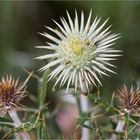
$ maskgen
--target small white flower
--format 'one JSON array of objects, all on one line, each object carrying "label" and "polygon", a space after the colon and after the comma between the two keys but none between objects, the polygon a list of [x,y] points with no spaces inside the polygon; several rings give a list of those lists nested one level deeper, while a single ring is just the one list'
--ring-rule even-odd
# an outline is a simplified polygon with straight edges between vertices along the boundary
[{"label": "small white flower", "polygon": [[75,13],[75,19],[73,22],[68,12],[67,13],[68,18],[68,22],[62,17],[61,19],[62,25],[54,21],[59,29],[53,29],[49,27],[45,27],[57,35],[58,37],[53,36],[45,32],[40,34],[51,40],[54,43],[47,42],[47,46],[36,46],[37,48],[41,48],[51,50],[53,50],[53,53],[50,53],[36,58],[40,60],[46,59],[50,59],[48,64],[41,68],[40,70],[43,71],[53,66],[53,70],[50,74],[49,80],[57,76],[58,77],[54,86],[60,83],[60,87],[67,83],[67,91],[70,85],[74,85],[75,90],[79,87],[82,91],[85,87],[83,86],[85,85],[87,90],[89,90],[89,85],[98,83],[101,85],[100,79],[101,75],[109,75],[105,72],[110,72],[115,73],[109,67],[115,67],[114,65],[110,64],[110,60],[116,60],[116,57],[121,55],[117,54],[121,50],[115,50],[111,47],[119,37],[119,34],[112,34],[109,30],[111,26],[110,26],[103,30],[103,28],[107,22],[108,18],[101,26],[98,26],[101,19],[96,17],[90,27],[92,11],[90,12],[89,16],[85,25],[84,24],[84,14],[85,13],[81,12],[81,18],[79,22],[76,10]]}]

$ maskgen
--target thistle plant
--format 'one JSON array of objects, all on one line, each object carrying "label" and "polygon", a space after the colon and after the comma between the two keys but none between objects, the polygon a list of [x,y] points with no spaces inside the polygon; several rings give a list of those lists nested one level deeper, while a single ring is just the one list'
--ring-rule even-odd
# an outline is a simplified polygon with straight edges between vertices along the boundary
[{"label": "thistle plant", "polygon": [[120,104],[120,106],[123,110],[125,112],[135,116],[139,116],[140,114],[140,90],[138,86],[135,90],[132,86],[131,89],[128,89],[128,88],[125,84],[121,89],[117,91],[116,96]]},{"label": "thistle plant", "polygon": [[100,77],[104,75],[108,76],[107,72],[116,73],[110,69],[112,67],[116,67],[109,62],[114,59],[121,54],[117,54],[121,51],[120,50],[116,50],[111,47],[120,36],[117,34],[112,33],[109,30],[111,26],[107,27],[108,28],[103,29],[108,20],[109,19],[105,20],[99,27],[99,23],[101,19],[96,17],[92,24],[91,23],[92,12],[91,10],[89,16],[85,25],[84,24],[85,20],[84,19],[84,14],[85,13],[81,12],[81,17],[79,22],[77,11],[75,11],[75,20],[73,21],[67,11],[68,22],[64,17],[61,18],[62,26],[57,22],[53,20],[57,26],[58,29],[53,29],[47,26],[46,28],[51,31],[57,35],[57,37],[51,35],[45,32],[40,34],[51,40],[54,43],[47,42],[47,46],[36,46],[37,48],[41,48],[53,51],[52,53],[48,53],[42,56],[35,58],[40,60],[49,59],[49,63],[42,67],[39,71],[43,71],[49,68],[53,67],[53,69],[49,76],[50,76],[49,80],[57,76],[58,77],[55,83],[54,87],[59,83],[61,88],[67,82],[67,91],[71,84],[75,87],[75,92],[78,88],[82,91],[88,91],[90,85],[97,85],[98,82],[101,86]]},{"label": "thistle plant", "polygon": [[[130,120],[132,121],[134,121],[130,119],[130,115],[139,117],[140,109],[140,90],[138,86],[136,89],[131,86],[131,89],[130,89],[124,84],[122,88],[117,90],[116,94],[116,98],[119,103],[121,117],[120,120],[119,120],[116,128],[116,132],[123,132],[123,129],[125,133],[124,134],[124,139],[128,140],[129,138],[128,134],[129,132],[129,124]],[[117,135],[113,134],[112,137],[112,139],[117,139]]]},{"label": "thistle plant", "polygon": [[[39,71],[43,73],[38,73],[38,69],[34,73],[25,70],[29,75],[23,84],[19,82],[19,78],[15,79],[10,75],[1,79],[0,84],[0,135],[1,139],[13,138],[25,140],[36,139],[78,139],[82,140],[99,139],[110,139],[114,140],[123,139],[127,140],[130,139],[140,139],[140,89],[132,87],[130,89],[125,85],[114,91],[111,97],[109,93],[106,94],[112,99],[105,100],[100,92],[100,86],[102,86],[102,77],[111,75],[109,73],[115,73],[113,69],[117,66],[112,64],[112,60],[116,60],[121,54],[121,50],[115,49],[113,46],[121,35],[114,33],[112,33],[110,29],[112,27],[107,25],[108,19],[102,22],[100,18],[96,17],[92,22],[92,12],[91,10],[86,20],[83,10],[78,17],[78,14],[76,10],[74,21],[67,10],[66,14],[67,18],[62,17],[60,18],[61,24],[57,21],[53,20],[56,25],[56,28],[46,27],[49,33],[45,32],[41,33],[40,34],[47,38],[48,42],[43,46],[35,46],[38,48],[45,49],[46,54],[35,58],[39,60],[45,60],[45,65],[41,67]],[[28,94],[27,87],[27,83],[31,76],[37,81],[38,87],[34,87],[35,94]],[[28,101],[24,100],[28,105],[23,106],[20,101],[25,97]],[[20,118],[23,113],[24,115]]]},{"label": "thistle plant", "polygon": [[[49,62],[39,70],[41,71],[45,71],[50,68],[52,68],[52,72],[49,75],[48,81],[55,77],[57,77],[54,87],[59,83],[60,87],[66,84],[66,93],[71,85],[75,87],[75,93],[79,88],[81,94],[80,99],[80,104],[82,113],[88,113],[89,105],[87,97],[82,95],[89,91],[91,85],[97,86],[97,84],[102,85],[99,77],[102,77],[102,75],[108,76],[107,72],[116,73],[110,69],[115,66],[110,63],[111,60],[116,60],[116,57],[120,56],[120,50],[116,50],[111,47],[120,36],[117,34],[112,33],[109,30],[111,26],[107,27],[108,28],[103,29],[109,19],[105,20],[99,27],[99,23],[101,19],[96,17],[94,21],[91,23],[92,12],[91,10],[85,25],[84,14],[82,11],[81,14],[80,21],[78,17],[77,11],[75,11],[75,17],[74,22],[67,11],[68,22],[63,16],[61,19],[62,26],[57,21],[53,20],[57,26],[58,30],[47,26],[46,28],[56,34],[56,36],[52,36],[52,35],[45,32],[40,34],[44,36],[54,43],[47,42],[47,46],[35,46],[38,48],[46,49],[54,52],[48,53],[42,56],[35,58],[41,60],[47,59]],[[89,130],[83,127],[82,132],[82,140],[89,140]],[[84,124],[86,125],[90,125],[87,120]]]},{"label": "thistle plant", "polygon": [[[124,84],[120,89],[116,83],[116,86],[115,92],[108,93],[101,89],[103,76],[108,76],[112,73],[116,73],[114,71],[116,67],[112,61],[117,59],[117,57],[121,55],[121,50],[113,48],[120,35],[111,31],[111,24],[109,27],[108,22],[109,18],[104,20],[98,17],[92,20],[92,10],[89,14],[86,19],[85,12],[78,13],[75,9],[74,20],[68,11],[66,11],[66,17],[61,17],[59,21],[52,20],[57,27],[53,28],[46,26],[46,31],[40,33],[47,41],[44,46],[35,46],[44,51],[44,55],[38,55],[37,60],[45,62],[43,66],[38,71],[38,67],[34,73],[24,69],[29,75],[23,84],[19,82],[19,78],[15,79],[10,75],[3,77],[0,83],[0,139],[13,139],[20,140],[41,139],[45,140],[50,139],[77,139],[81,140],[100,139],[109,139],[114,140],[123,139],[127,140],[132,139],[140,140],[140,89],[133,87],[129,88]],[[33,93],[28,94],[27,83],[31,76],[34,78],[32,84],[36,84],[37,86],[32,85]],[[109,97],[104,99],[104,95]],[[20,102],[24,97],[24,102]]]},{"label": "thistle plant", "polygon": [[25,85],[21,84],[21,86],[18,82],[18,78],[17,80],[13,79],[11,75],[5,78],[3,77],[1,82],[0,83],[0,103],[1,101],[0,108],[0,113],[1,115],[5,115],[8,111],[15,110],[15,111],[20,110],[21,104],[19,104],[19,101],[26,96],[26,89]]},{"label": "thistle plant", "polygon": [[[25,97],[27,92],[26,89],[26,84],[29,79],[30,75],[24,83],[20,84],[19,83],[18,79],[16,80],[10,75],[5,78],[3,77],[0,83],[0,115],[2,116],[6,114],[7,112],[11,118],[12,119],[15,126],[15,127],[19,127],[22,123],[19,118],[17,114],[17,110],[18,112],[22,107],[22,106],[19,102]],[[30,140],[30,135],[29,137],[28,133],[24,132],[19,132],[18,135],[24,140]]]}]

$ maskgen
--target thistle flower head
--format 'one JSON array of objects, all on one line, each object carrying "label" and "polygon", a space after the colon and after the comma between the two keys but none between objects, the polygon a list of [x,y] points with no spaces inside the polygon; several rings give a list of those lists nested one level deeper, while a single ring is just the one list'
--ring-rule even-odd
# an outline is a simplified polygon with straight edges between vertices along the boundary
[{"label": "thistle flower head", "polygon": [[13,79],[11,75],[9,76],[5,77],[7,78],[2,78],[1,82],[0,83],[0,115],[3,115],[7,113],[7,111],[14,110],[19,110],[19,108],[21,105],[20,106],[19,102],[26,94],[24,93],[28,93],[26,91],[26,87],[24,83],[23,84],[19,84],[18,79],[16,80],[14,80],[14,77]]},{"label": "thistle flower head", "polygon": [[125,86],[127,85],[125,85],[119,90],[118,91],[116,95],[117,98],[121,106],[125,112],[130,113],[133,115],[139,116],[140,114],[140,90],[139,88],[135,89],[134,90],[132,86],[130,90]]},{"label": "thistle flower head", "polygon": [[87,91],[90,85],[98,83],[101,84],[100,79],[101,75],[109,75],[105,72],[110,72],[115,73],[109,68],[115,66],[109,63],[111,60],[115,60],[118,55],[119,50],[115,50],[111,47],[119,37],[119,34],[112,34],[109,30],[111,26],[110,26],[105,29],[103,29],[108,20],[108,19],[99,26],[100,18],[98,20],[97,16],[91,25],[91,20],[92,10],[89,15],[89,16],[85,25],[84,24],[85,20],[84,19],[84,14],[85,13],[81,12],[81,17],[79,21],[77,13],[75,10],[75,17],[74,22],[67,11],[68,22],[63,16],[61,19],[62,25],[54,21],[58,29],[53,29],[50,27],[45,27],[49,30],[56,34],[57,36],[53,36],[45,32],[40,34],[51,40],[51,44],[49,41],[46,46],[36,46],[37,48],[41,48],[51,50],[53,50],[53,53],[48,53],[44,55],[36,58],[40,60],[46,59],[48,60],[50,59],[49,63],[44,66],[39,70],[43,71],[53,66],[53,70],[50,74],[49,80],[57,76],[57,80],[54,86],[60,83],[60,87],[67,83],[67,90],[71,84],[75,86],[75,91],[79,87],[83,91],[85,87]]}]

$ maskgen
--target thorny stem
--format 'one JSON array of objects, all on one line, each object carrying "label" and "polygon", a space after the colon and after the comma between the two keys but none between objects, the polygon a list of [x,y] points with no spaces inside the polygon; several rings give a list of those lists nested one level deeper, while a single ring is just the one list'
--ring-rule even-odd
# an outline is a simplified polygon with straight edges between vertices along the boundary
[{"label": "thorny stem", "polygon": [[[13,121],[15,126],[15,127],[19,127],[22,123],[19,118],[16,111],[12,110],[11,110],[7,113],[9,113],[9,115]],[[31,139],[28,133],[26,132],[20,132],[19,131],[18,136],[21,136],[19,137],[23,140],[31,140]]]}]

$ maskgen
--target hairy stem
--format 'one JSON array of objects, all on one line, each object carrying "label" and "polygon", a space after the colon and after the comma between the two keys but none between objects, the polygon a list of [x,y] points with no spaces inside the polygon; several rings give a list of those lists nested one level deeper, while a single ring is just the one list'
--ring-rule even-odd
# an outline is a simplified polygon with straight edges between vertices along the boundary
[{"label": "hairy stem", "polygon": [[[11,110],[7,113],[9,113],[9,115],[13,121],[15,126],[15,127],[19,127],[22,123],[19,118],[16,111],[12,110]],[[28,133],[26,132],[18,132],[18,136],[23,140],[31,140],[31,139]],[[19,138],[18,137],[18,139],[19,139]]]}]

